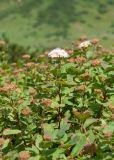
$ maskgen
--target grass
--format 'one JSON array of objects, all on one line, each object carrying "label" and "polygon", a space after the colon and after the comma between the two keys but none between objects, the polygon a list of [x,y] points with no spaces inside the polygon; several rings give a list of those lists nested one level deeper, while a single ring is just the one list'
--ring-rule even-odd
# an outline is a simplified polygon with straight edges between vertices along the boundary
[{"label": "grass", "polygon": [[0,1],[0,32],[1,38],[4,34],[12,41],[10,42],[15,42],[25,46],[40,47],[44,48],[61,47],[71,46],[71,42],[75,41],[76,39],[82,35],[86,35],[90,38],[99,37],[104,45],[107,47],[114,47],[114,28],[113,11],[114,5],[113,0],[108,0],[100,1],[96,0],[92,1],[88,0],[75,0],[67,1],[69,0],[64,0],[60,2],[56,0],[49,0],[51,1],[44,0],[40,1],[32,0],[25,0],[18,4],[18,2],[14,0],[5,1]]}]

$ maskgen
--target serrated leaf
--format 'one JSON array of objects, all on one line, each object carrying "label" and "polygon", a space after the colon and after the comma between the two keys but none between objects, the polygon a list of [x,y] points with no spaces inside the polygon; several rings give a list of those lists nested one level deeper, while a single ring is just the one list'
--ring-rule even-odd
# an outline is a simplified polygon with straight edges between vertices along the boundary
[{"label": "serrated leaf", "polygon": [[89,136],[88,137],[91,144],[94,143],[95,139],[95,136],[92,130],[89,130],[88,133]]},{"label": "serrated leaf", "polygon": [[65,133],[69,128],[70,126],[67,121],[68,120],[62,119],[60,126],[60,130],[58,130],[58,135],[59,137],[63,137]]},{"label": "serrated leaf", "polygon": [[42,142],[43,139],[41,135],[37,135],[35,143],[36,147],[40,150],[42,150],[42,147],[41,149],[39,144]]},{"label": "serrated leaf", "polygon": [[94,123],[98,121],[97,119],[93,118],[89,118],[88,120],[87,118],[84,124],[84,128],[86,128],[93,124]]},{"label": "serrated leaf", "polygon": [[85,135],[81,134],[79,140],[75,143],[77,143],[72,150],[71,155],[74,157],[80,153],[86,143],[86,139]]}]

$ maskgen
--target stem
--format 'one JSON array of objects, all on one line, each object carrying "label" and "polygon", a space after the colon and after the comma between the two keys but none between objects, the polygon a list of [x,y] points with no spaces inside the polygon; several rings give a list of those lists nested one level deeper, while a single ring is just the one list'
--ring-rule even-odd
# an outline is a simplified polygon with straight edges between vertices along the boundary
[{"label": "stem", "polygon": [[[60,107],[62,106],[59,106],[58,111],[58,129],[60,129],[61,115],[61,108]],[[61,94],[61,84],[59,84],[58,87],[58,94],[59,100],[59,104],[61,104],[61,97],[62,99]],[[61,72],[61,59],[59,57],[58,70],[60,72]],[[57,76],[58,80],[59,80],[61,75],[59,72],[58,78]]]},{"label": "stem", "polygon": [[44,128],[43,126],[44,122],[45,112],[44,114],[45,110],[43,111],[42,109],[42,113],[41,117],[42,115],[41,122],[41,134],[43,138],[44,130],[43,131]]},{"label": "stem", "polygon": [[82,131],[84,132],[86,137],[87,143],[91,144],[90,143],[90,140],[87,135],[88,135],[87,132],[86,128],[83,127],[83,124],[81,124]]},{"label": "stem", "polygon": [[14,113],[16,117],[17,123],[20,131],[21,131],[20,135],[21,133],[21,137],[25,147],[26,145],[27,147],[26,142],[23,136],[22,129],[22,125],[20,121],[19,116],[15,109],[15,102],[14,104],[12,99],[11,99],[13,110]]},{"label": "stem", "polygon": [[3,155],[2,148],[0,148],[0,159],[2,160],[3,159]]},{"label": "stem", "polygon": [[30,144],[32,146],[34,144],[33,139],[29,126],[29,124],[27,125],[28,131],[28,135],[30,135],[30,141],[31,139]]},{"label": "stem", "polygon": [[[60,107],[62,106],[59,106],[58,111],[58,123],[59,121],[58,129],[60,129],[60,125],[61,117],[61,108]],[[59,95],[59,104],[61,104],[61,85],[59,83],[58,97]]]},{"label": "stem", "polygon": [[22,125],[19,119],[18,113],[15,113],[17,122],[18,124],[19,130],[21,130],[21,134],[22,140],[24,144],[24,146],[28,146],[26,144],[26,142],[23,136],[22,131]]},{"label": "stem", "polygon": [[[100,107],[99,115],[98,113],[98,118],[101,118],[104,107],[102,104]],[[107,99],[107,96],[105,91],[103,94],[104,99],[103,97],[103,102],[105,103]]]}]

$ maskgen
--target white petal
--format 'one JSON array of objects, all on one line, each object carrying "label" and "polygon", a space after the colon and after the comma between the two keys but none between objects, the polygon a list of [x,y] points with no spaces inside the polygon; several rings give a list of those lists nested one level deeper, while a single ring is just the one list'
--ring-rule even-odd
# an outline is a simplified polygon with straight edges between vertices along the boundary
[{"label": "white petal", "polygon": [[86,41],[85,41],[79,44],[79,48],[86,48],[90,46],[91,44],[92,43],[88,40]]},{"label": "white petal", "polygon": [[64,58],[69,57],[69,54],[64,50],[60,48],[55,48],[57,49],[54,49],[48,53],[48,56],[53,58],[58,57],[66,57]]}]

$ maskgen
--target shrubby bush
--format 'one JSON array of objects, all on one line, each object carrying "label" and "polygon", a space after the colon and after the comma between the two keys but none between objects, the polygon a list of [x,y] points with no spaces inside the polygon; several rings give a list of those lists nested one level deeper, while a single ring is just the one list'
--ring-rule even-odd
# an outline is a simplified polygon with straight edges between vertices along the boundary
[{"label": "shrubby bush", "polygon": [[98,11],[100,14],[104,14],[108,12],[108,8],[107,5],[103,4],[99,4]]},{"label": "shrubby bush", "polygon": [[[47,51],[45,54],[33,57],[27,54],[24,55],[19,58],[16,63],[8,63],[4,57],[0,57],[3,60],[0,64],[0,109],[1,113],[0,118],[0,155],[2,160],[17,160],[15,159],[24,160],[55,160],[59,159],[68,160],[86,160],[90,159],[101,160],[112,160],[114,157],[114,56],[113,51],[107,50],[100,45],[96,39],[89,41],[84,41],[72,50],[65,51],[70,55],[65,57],[58,57],[52,58],[52,56],[48,57]],[[83,41],[86,37],[81,37],[79,41]],[[1,48],[5,45],[1,43]]]}]

